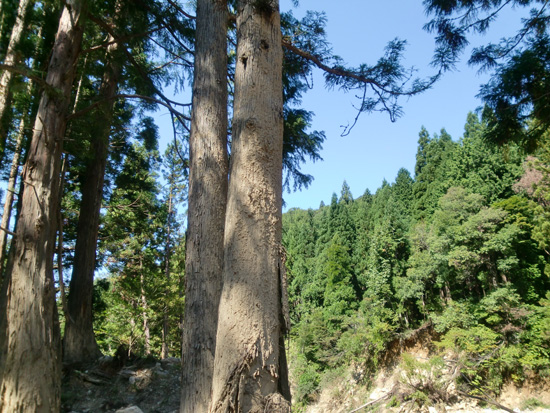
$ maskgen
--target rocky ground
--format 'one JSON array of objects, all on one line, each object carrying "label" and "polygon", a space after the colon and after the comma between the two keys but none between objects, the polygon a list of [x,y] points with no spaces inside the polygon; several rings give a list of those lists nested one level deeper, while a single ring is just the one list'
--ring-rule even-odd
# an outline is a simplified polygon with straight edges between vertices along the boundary
[{"label": "rocky ground", "polygon": [[[487,413],[522,412],[533,411],[550,413],[550,382],[524,383],[520,386],[510,384],[504,388],[502,394],[497,400],[489,399],[476,399],[460,393],[452,387],[445,389],[446,396],[437,397],[421,405],[406,398],[415,383],[403,379],[403,373],[396,365],[392,369],[383,370],[368,388],[361,384],[361,372],[351,368],[347,377],[339,377],[334,383],[326,385],[316,401],[304,411],[308,413],[344,413],[361,412],[398,413],[413,412],[436,413]],[[98,363],[79,369],[65,368],[62,386],[62,413],[86,413],[105,412],[128,413],[177,413],[179,408],[180,388],[180,359],[170,358],[164,360],[146,359],[129,360],[123,365],[119,360],[104,356]],[[416,350],[415,355],[420,358],[425,354]]]},{"label": "rocky ground", "polygon": [[62,412],[81,413],[109,412],[130,413],[168,413],[177,412],[179,408],[180,390],[180,359],[170,358],[164,360],[144,359],[133,360],[121,367],[114,358],[104,357],[100,362],[82,369],[65,369],[62,385]]}]

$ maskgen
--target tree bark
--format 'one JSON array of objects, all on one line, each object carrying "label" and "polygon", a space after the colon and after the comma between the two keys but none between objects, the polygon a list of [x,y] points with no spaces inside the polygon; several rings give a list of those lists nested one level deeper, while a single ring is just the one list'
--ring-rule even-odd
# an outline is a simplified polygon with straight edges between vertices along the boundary
[{"label": "tree bark", "polygon": [[96,341],[93,329],[92,299],[93,295],[93,283],[96,261],[96,256],[101,207],[103,196],[103,186],[108,153],[108,149],[114,101],[111,97],[115,95],[121,70],[114,57],[119,43],[113,43],[108,48],[106,56],[107,61],[99,94],[99,99],[105,99],[105,103],[96,109],[93,120],[98,129],[91,133],[92,144],[91,159],[87,162],[81,189],[82,197],[78,223],[72,277],[69,285],[68,308],[68,315],[66,319],[65,334],[63,340],[63,359],[65,363],[78,364],[83,363],[97,359],[101,354]]},{"label": "tree bark", "polygon": [[47,72],[46,83],[57,92],[44,93],[41,97],[32,140],[22,177],[24,184],[22,195],[22,206],[8,264],[0,305],[0,348],[3,354],[0,360],[0,412],[54,412],[60,410],[61,352],[59,326],[53,279],[53,258],[62,148],[66,125],[66,118],[76,63],[82,38],[81,14],[85,5],[85,1],[67,0],[61,16],[57,34]]},{"label": "tree bark", "polygon": [[[19,128],[14,153],[11,164],[3,211],[0,227],[0,280],[2,280],[2,275],[4,271],[4,265],[6,254],[8,232],[10,224],[18,172],[19,172],[19,163],[22,151],[22,146],[24,138],[26,125],[28,118],[24,113],[20,120]],[[31,94],[33,82],[29,81],[27,91]]]},{"label": "tree bark", "polygon": [[[164,271],[167,284],[169,285],[171,276],[170,266],[171,262],[172,225],[173,207],[172,202],[173,190],[173,186],[171,183],[168,198],[168,209],[166,227],[165,258],[165,266]],[[165,293],[165,303],[163,307],[163,319],[162,336],[161,359],[169,358],[169,346],[168,342],[169,336],[169,325],[168,302],[171,293],[166,288]]]},{"label": "tree bark", "polygon": [[[21,116],[14,152],[11,164],[7,188],[7,193],[3,211],[2,219],[0,227],[5,229],[0,231],[0,285],[1,283],[7,251],[7,237],[8,233],[5,230],[9,230],[12,213],[15,189],[19,172],[19,164],[23,150],[23,143],[25,140],[26,132],[29,123],[34,121],[36,117],[37,100],[34,104],[29,104]],[[29,96],[32,95],[35,85],[33,80],[29,78],[26,91]],[[43,45],[41,40],[35,46],[34,58],[36,67],[36,60],[40,53],[40,49]],[[38,39],[42,37],[42,27],[39,28],[37,35]]]},{"label": "tree bark", "polygon": [[[34,0],[20,0],[16,18],[11,34],[4,62],[5,65],[12,66],[17,63],[17,57],[16,48],[20,41],[23,32],[27,12],[34,2]],[[13,71],[5,70],[0,77],[0,161],[4,156],[5,147],[8,130],[5,126],[7,113],[10,107],[10,99],[9,88],[13,75]]]},{"label": "tree bark", "polygon": [[282,153],[283,133],[282,52],[279,7],[278,0],[240,0],[237,11],[237,59],[235,77],[235,92],[230,176],[225,227],[223,289],[220,301],[213,384],[212,412],[237,412],[290,411],[290,404],[284,356],[282,310],[282,265],[281,248],[282,216]]},{"label": "tree bark", "polygon": [[180,413],[203,413],[209,410],[216,343],[217,311],[221,290],[223,263],[223,239],[227,190],[228,159],[227,152],[227,39],[228,10],[226,0],[198,0],[193,93],[193,105],[190,140],[190,168],[188,202],[188,234],[186,238],[186,277],[184,323],[182,346],[182,387]]},{"label": "tree bark", "polygon": [[151,337],[149,321],[148,310],[148,305],[145,290],[145,279],[143,271],[142,259],[140,256],[140,289],[141,293],[140,297],[142,313],[143,322],[144,338],[144,353],[147,357],[151,354]]}]

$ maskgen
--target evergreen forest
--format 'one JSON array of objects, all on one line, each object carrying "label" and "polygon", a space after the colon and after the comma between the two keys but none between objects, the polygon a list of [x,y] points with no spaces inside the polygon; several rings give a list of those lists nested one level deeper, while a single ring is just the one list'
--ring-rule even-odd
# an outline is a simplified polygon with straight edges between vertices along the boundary
[{"label": "evergreen forest", "polygon": [[[0,197],[3,209],[0,230],[0,413],[74,411],[73,380],[106,387],[139,363],[158,363],[157,376],[169,381],[160,361],[178,363],[172,383],[179,413],[274,412],[305,411],[331,383],[342,382],[352,370],[354,385],[368,390],[379,372],[399,357],[413,391],[388,401],[388,409],[406,403],[416,410],[456,402],[438,383],[443,365],[454,364],[453,385],[462,396],[489,402],[500,395],[505,385],[538,382],[547,392],[550,387],[550,45],[548,1],[522,0],[418,0],[418,7],[426,12],[425,30],[436,40],[428,76],[421,75],[405,61],[406,40],[391,40],[382,53],[353,68],[333,51],[326,31],[327,17],[322,11],[307,11],[300,17],[279,10],[279,0],[65,0],[0,0]],[[473,49],[469,63],[491,73],[490,81],[479,90],[484,107],[467,115],[462,137],[420,129],[414,171],[400,169],[394,180],[354,198],[346,182],[329,203],[316,209],[283,208],[285,192],[307,189],[315,177],[302,170],[305,161],[321,161],[323,142],[330,137],[315,129],[315,116],[301,103],[318,71],[331,93],[348,93],[355,100],[349,111],[356,120],[343,131],[350,134],[359,117],[382,111],[393,122],[403,114],[402,102],[432,89],[462,59],[472,34],[484,34],[505,7],[525,12],[518,33]],[[430,360],[426,366],[399,350],[420,337],[429,337]],[[417,380],[430,365],[430,381]],[[159,128],[160,111],[170,130]],[[125,407],[108,402],[102,411]],[[133,394],[141,390],[134,380],[129,390]]]},{"label": "evergreen forest", "polygon": [[[544,172],[548,151],[546,146],[537,156],[525,157],[517,146],[499,147],[487,142],[484,136],[487,125],[471,112],[466,119],[464,135],[455,141],[445,130],[431,136],[424,128],[419,134],[414,175],[405,169],[400,170],[392,183],[384,181],[374,194],[367,191],[355,199],[345,181],[339,195],[333,193],[330,205],[321,204],[318,210],[293,209],[284,214],[283,237],[287,258],[293,360],[297,384],[295,398],[306,406],[326,380],[334,380],[347,365],[362,365],[367,380],[381,367],[391,348],[426,329],[437,347],[437,354],[454,354],[461,371],[458,381],[472,392],[498,395],[506,381],[522,382],[532,375],[545,377],[549,374],[550,268],[546,242],[548,182]],[[420,388],[419,394],[430,395],[429,388]]]}]

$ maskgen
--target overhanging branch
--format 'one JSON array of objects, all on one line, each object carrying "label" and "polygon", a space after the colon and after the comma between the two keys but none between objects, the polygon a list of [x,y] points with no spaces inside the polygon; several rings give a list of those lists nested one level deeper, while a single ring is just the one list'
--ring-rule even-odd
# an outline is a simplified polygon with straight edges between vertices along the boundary
[{"label": "overhanging branch", "polygon": [[418,89],[413,89],[406,91],[389,90],[378,81],[373,78],[358,74],[352,71],[344,69],[340,67],[331,67],[324,64],[320,58],[293,45],[290,41],[283,39],[282,41],[282,45],[291,52],[311,62],[320,69],[328,73],[338,77],[352,79],[360,83],[369,84],[383,92],[393,96],[409,96],[417,94],[427,90],[437,81],[441,73],[439,73],[431,78],[429,82],[428,82]]},{"label": "overhanging branch", "polygon": [[[79,111],[72,114],[67,117],[67,120],[71,120],[82,116],[89,112],[95,108],[111,100],[126,98],[131,99],[139,99],[144,100],[158,104],[168,109],[173,115],[186,121],[190,121],[190,118],[184,115],[180,112],[174,109],[171,105],[160,100],[152,97],[143,95],[135,94],[118,94],[111,97],[100,100]],[[178,104],[183,106],[185,104]]]}]

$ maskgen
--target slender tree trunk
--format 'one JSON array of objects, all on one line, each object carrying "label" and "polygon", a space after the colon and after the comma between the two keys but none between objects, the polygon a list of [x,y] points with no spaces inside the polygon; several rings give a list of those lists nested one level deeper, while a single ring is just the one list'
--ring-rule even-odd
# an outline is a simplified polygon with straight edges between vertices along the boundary
[{"label": "slender tree trunk", "polygon": [[226,0],[197,0],[197,23],[193,93],[193,106],[190,143],[190,167],[188,205],[188,235],[186,239],[186,277],[184,323],[182,346],[182,387],[180,413],[207,413],[210,400],[216,343],[217,311],[221,290],[223,263],[223,240],[227,187],[227,39],[228,8]]},{"label": "slender tree trunk", "polygon": [[278,0],[240,0],[237,11],[237,59],[235,77],[235,92],[230,177],[225,227],[223,289],[220,301],[213,384],[212,412],[238,412],[289,411],[290,405],[282,336],[284,328],[282,320],[282,259],[281,255],[283,106],[282,95],[282,52],[279,7]]},{"label": "slender tree trunk", "polygon": [[65,334],[63,340],[63,362],[74,364],[84,363],[98,358],[101,354],[96,341],[93,329],[92,299],[93,295],[93,283],[96,261],[97,242],[103,193],[103,188],[114,102],[110,97],[115,96],[121,69],[114,56],[118,46],[116,42],[109,46],[106,56],[107,61],[99,93],[100,99],[109,99],[94,113],[93,122],[98,129],[91,133],[91,158],[87,161],[81,188],[82,196],[77,231],[72,277],[69,285],[68,308],[68,315],[66,319]]},{"label": "slender tree trunk", "polygon": [[0,37],[2,36],[3,32],[4,13],[3,10],[3,2],[0,2]]},{"label": "slender tree trunk", "polygon": [[[65,316],[67,316],[68,312],[66,292],[63,275],[63,246],[64,242],[63,240],[64,228],[62,210],[59,206],[57,216],[57,230],[58,234],[57,249],[57,265],[58,279],[62,309]],[[68,167],[68,157],[65,153],[63,160],[61,171],[61,175],[59,193],[59,204],[60,206],[63,196],[64,190],[65,178]]]},{"label": "slender tree trunk", "polygon": [[148,313],[148,305],[146,296],[145,291],[145,283],[141,258],[140,259],[140,277],[141,295],[140,299],[141,301],[142,315],[143,319],[144,339],[145,355],[147,356],[151,354],[151,345],[150,338],[151,338],[149,322]]},{"label": "slender tree trunk", "polygon": [[[169,285],[170,280],[171,248],[171,237],[173,208],[172,203],[173,188],[171,184],[168,202],[167,229],[165,249],[165,273],[166,281]],[[164,359],[169,356],[169,347],[168,343],[169,331],[169,325],[168,302],[170,294],[168,290],[165,290],[165,303],[163,307],[163,320],[162,337],[161,358]]]},{"label": "slender tree trunk", "polygon": [[[7,246],[7,237],[10,223],[17,180],[17,176],[19,172],[19,163],[22,151],[22,146],[25,134],[26,124],[28,117],[23,115],[20,120],[19,128],[14,153],[11,164],[10,171],[6,193],[6,197],[3,210],[2,220],[0,226],[0,279],[1,281],[4,270],[4,264],[6,256]],[[29,82],[29,86],[26,90],[30,93],[32,90],[32,82]]]},{"label": "slender tree trunk", "polygon": [[53,277],[53,258],[62,148],[66,125],[66,118],[75,68],[82,37],[81,14],[86,2],[75,0],[67,0],[61,16],[55,42],[48,67],[46,79],[49,88],[41,97],[30,148],[22,177],[24,188],[22,194],[22,205],[4,282],[3,294],[0,298],[0,348],[2,352],[0,360],[0,412],[55,412],[60,410],[61,352],[58,315],[56,307]]},{"label": "slender tree trunk", "polygon": [[[12,29],[11,35],[4,61],[5,65],[14,66],[17,62],[17,56],[16,49],[19,43],[24,30],[24,26],[27,12],[34,3],[34,0],[20,0],[15,23]],[[6,117],[10,107],[10,100],[9,87],[14,73],[6,69],[0,77],[0,161],[4,156],[5,147],[8,129],[6,127]]]}]

